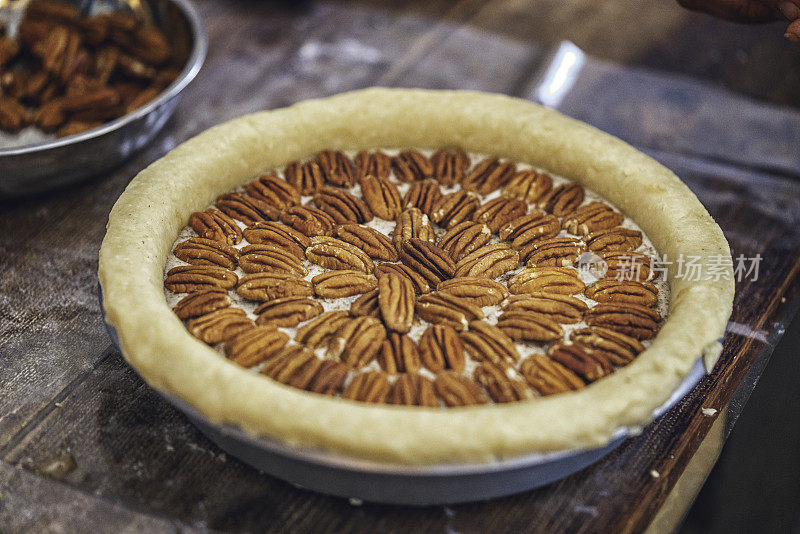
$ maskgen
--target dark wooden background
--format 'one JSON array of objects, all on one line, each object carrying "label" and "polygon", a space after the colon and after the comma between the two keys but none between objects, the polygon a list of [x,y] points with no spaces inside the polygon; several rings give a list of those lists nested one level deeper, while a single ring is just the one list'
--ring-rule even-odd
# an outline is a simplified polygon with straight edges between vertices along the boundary
[{"label": "dark wooden background", "polygon": [[[702,415],[701,407],[724,409],[734,395],[746,396],[755,381],[796,306],[800,244],[800,155],[800,117],[795,110],[800,92],[800,48],[782,40],[783,26],[741,27],[682,10],[675,3],[646,0],[591,2],[556,0],[309,2],[229,1],[198,1],[210,34],[210,52],[205,66],[164,131],[150,147],[108,175],[71,188],[31,198],[0,200],[0,531],[99,530],[364,531],[642,531],[652,520],[717,417]],[[300,490],[256,471],[213,446],[183,416],[145,386],[108,343],[96,301],[96,257],[108,212],[125,185],[140,169],[183,140],[215,123],[245,113],[373,84],[482,89],[530,98],[551,51],[562,40],[572,40],[591,56],[574,87],[558,109],[599,126],[651,153],[682,176],[721,224],[736,254],[763,256],[759,279],[740,283],[724,353],[716,369],[674,409],[596,465],[543,489],[493,501],[446,507],[410,508],[351,503]],[[742,407],[739,401],[730,411],[730,425]]]}]

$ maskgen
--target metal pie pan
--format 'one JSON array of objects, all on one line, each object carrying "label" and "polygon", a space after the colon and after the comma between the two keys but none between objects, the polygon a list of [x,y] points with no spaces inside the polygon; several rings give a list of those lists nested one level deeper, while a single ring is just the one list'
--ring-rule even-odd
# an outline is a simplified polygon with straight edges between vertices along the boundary
[{"label": "metal pie pan", "polygon": [[[637,434],[639,429],[624,427],[618,429],[607,445],[593,449],[560,451],[543,454],[531,454],[487,464],[447,464],[417,467],[361,460],[328,452],[297,449],[267,437],[251,435],[232,425],[212,423],[190,405],[171,395],[159,392],[162,397],[185,414],[205,435],[227,453],[262,471],[299,487],[331,495],[369,502],[406,505],[437,505],[486,500],[518,493],[540,487],[568,476],[596,462],[620,445],[627,437]],[[705,373],[702,358],[698,358],[691,370],[669,399],[652,414],[655,419],[667,411],[696,386]],[[109,335],[116,347],[121,350],[115,328],[105,323]],[[104,315],[101,288],[97,285],[101,309]]]}]

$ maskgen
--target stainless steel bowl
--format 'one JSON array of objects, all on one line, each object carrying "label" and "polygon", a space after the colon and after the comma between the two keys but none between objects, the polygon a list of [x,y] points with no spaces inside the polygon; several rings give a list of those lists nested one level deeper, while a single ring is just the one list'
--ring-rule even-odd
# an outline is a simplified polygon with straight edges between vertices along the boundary
[{"label": "stainless steel bowl", "polygon": [[[0,196],[14,196],[38,193],[94,176],[119,164],[149,143],[164,125],[174,111],[182,91],[197,74],[205,58],[208,45],[208,39],[199,14],[189,0],[142,0],[132,4],[137,11],[147,15],[152,23],[165,30],[172,45],[188,51],[186,64],[178,78],[157,97],[146,105],[126,115],[99,127],[73,136],[21,146],[3,147],[0,143]],[[83,13],[91,14],[94,9],[110,10],[131,8],[125,0],[89,2],[84,1],[70,2],[79,5]],[[0,10],[14,10],[13,4]]]}]

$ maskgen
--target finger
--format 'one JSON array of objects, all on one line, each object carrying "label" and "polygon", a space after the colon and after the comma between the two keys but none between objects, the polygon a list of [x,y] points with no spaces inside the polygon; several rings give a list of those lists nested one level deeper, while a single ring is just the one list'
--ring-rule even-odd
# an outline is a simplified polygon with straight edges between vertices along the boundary
[{"label": "finger", "polygon": [[716,17],[733,22],[748,23],[755,23],[771,21],[780,18],[780,13],[772,6],[752,0],[678,0],[679,4],[691,10],[702,11]]},{"label": "finger", "polygon": [[784,36],[789,40],[797,44],[800,44],[800,18],[792,22],[788,27]]}]

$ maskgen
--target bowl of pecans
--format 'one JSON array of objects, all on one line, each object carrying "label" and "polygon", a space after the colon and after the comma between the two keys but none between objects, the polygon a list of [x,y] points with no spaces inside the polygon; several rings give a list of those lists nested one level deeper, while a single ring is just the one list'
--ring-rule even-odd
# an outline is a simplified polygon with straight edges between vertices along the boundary
[{"label": "bowl of pecans", "polygon": [[92,1],[13,0],[8,4],[0,3],[0,197],[38,193],[96,175],[120,163],[150,142],[172,114],[182,91],[199,71],[206,54],[207,38],[198,13],[188,0]]}]

